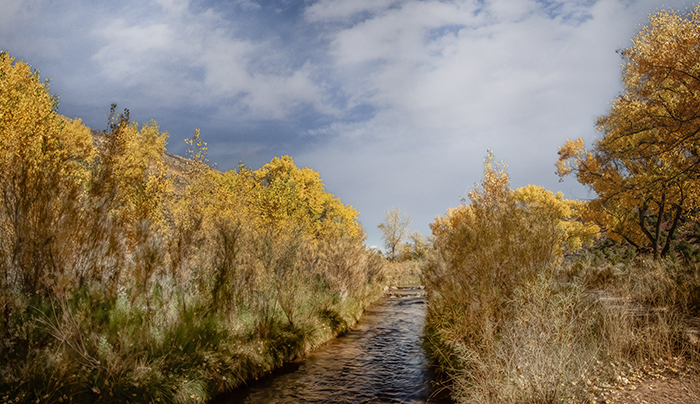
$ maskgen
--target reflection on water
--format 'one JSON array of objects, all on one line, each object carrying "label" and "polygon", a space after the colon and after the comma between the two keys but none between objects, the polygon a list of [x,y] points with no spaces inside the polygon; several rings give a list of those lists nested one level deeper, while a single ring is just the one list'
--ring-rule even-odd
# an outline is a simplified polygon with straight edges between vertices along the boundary
[{"label": "reflection on water", "polygon": [[402,290],[399,297],[385,298],[365,312],[362,320],[355,329],[316,351],[302,364],[292,371],[277,375],[227,397],[221,402],[258,404],[277,403],[426,403],[430,394],[430,373],[427,360],[420,343],[425,319],[425,298],[419,295],[420,289]]}]

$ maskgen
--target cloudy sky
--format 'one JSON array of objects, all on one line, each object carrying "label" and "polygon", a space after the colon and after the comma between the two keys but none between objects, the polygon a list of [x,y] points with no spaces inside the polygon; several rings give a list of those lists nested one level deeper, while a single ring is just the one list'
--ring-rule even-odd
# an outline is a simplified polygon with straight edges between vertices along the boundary
[{"label": "cloudy sky", "polygon": [[663,7],[686,11],[693,3],[677,0],[371,0],[1,0],[0,5],[0,48],[38,68],[43,78],[52,77],[51,92],[60,95],[59,112],[99,130],[106,128],[110,103],[130,110],[133,121],[142,122],[155,119],[170,136],[168,150],[183,155],[185,141],[198,127],[210,147],[209,158],[224,170],[234,169],[240,162],[257,169],[276,156],[291,155],[299,167],[307,166],[319,172],[328,190],[359,210],[361,222],[369,234],[368,245],[381,245],[381,234],[376,227],[394,206],[413,216],[413,229],[429,235],[428,223],[454,205],[481,179],[487,149],[508,164],[513,187],[536,184],[581,200],[590,196],[572,178],[560,183],[553,171],[558,147],[570,138],[583,137],[588,143],[597,136],[595,118],[606,113],[612,99],[620,92],[620,58],[616,50],[626,47],[649,14]]}]

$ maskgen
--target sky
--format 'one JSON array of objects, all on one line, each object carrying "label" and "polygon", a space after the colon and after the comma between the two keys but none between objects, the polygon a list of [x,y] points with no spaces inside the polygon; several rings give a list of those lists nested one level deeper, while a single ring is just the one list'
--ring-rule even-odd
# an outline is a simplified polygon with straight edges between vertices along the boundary
[{"label": "sky", "polygon": [[367,246],[382,246],[381,231],[376,228],[394,207],[413,217],[411,229],[428,236],[430,222],[461,202],[483,176],[483,160],[491,149],[496,160],[507,162],[512,188],[534,184],[582,201],[593,196],[572,177],[560,182],[554,171],[558,148],[568,139],[583,138],[588,146],[597,137],[596,118],[607,113],[612,100],[621,92],[621,57],[616,51],[631,46],[631,40],[654,12],[664,9],[691,10],[693,3],[677,0],[300,0],[0,0],[0,49],[38,69],[42,78],[51,78],[50,91],[60,97],[59,112],[100,131],[106,128],[111,103],[130,110],[132,120],[142,123],[155,119],[163,132],[169,132],[168,151],[184,156],[187,139],[198,129],[209,146],[208,158],[222,170],[233,170],[241,163],[256,170],[276,156],[290,155],[298,166],[318,170],[327,190],[355,208],[368,237]]}]

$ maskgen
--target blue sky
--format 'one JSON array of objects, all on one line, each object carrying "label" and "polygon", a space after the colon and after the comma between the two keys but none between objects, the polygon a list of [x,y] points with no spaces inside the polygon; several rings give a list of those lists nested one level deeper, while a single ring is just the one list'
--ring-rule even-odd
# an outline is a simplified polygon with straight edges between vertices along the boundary
[{"label": "blue sky", "polygon": [[457,206],[470,188],[482,178],[483,159],[489,149],[508,165],[513,187],[536,184],[581,200],[590,196],[571,178],[560,183],[553,170],[558,148],[567,139],[582,137],[589,144],[596,136],[595,117],[606,113],[611,101],[620,91],[620,57],[615,51],[629,46],[632,38],[651,13],[663,7],[684,11],[693,4],[685,1],[617,0],[233,0],[229,1],[147,0],[3,0],[0,4],[0,48],[40,70],[42,78],[51,77],[51,92],[60,95],[59,112],[99,130],[106,128],[110,104],[130,109],[134,121],[157,120],[162,130],[170,133],[168,151],[184,154],[185,141],[198,127],[210,147],[209,158],[223,170],[234,169],[240,162],[257,169],[277,155],[291,155],[299,167],[307,166],[319,172],[328,190],[355,207],[368,234],[368,245],[382,245],[377,226],[394,206],[413,216],[412,228],[428,236],[428,224],[451,207]]}]

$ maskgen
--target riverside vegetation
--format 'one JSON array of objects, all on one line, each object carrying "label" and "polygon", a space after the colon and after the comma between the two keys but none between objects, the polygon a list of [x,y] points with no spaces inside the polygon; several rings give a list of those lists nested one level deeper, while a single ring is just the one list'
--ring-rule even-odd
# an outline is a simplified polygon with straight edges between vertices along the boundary
[{"label": "riverside vegetation", "polygon": [[346,330],[386,285],[423,280],[429,298],[425,343],[457,402],[498,403],[602,402],[609,399],[610,388],[624,389],[647,367],[697,377],[700,345],[686,322],[700,311],[700,232],[697,225],[700,208],[700,7],[688,13],[658,12],[622,53],[624,90],[597,124],[604,136],[588,151],[580,140],[568,141],[559,149],[558,174],[573,174],[597,196],[588,202],[572,201],[535,185],[512,190],[505,165],[486,156],[483,181],[468,193],[469,201],[433,221],[429,243],[412,234],[413,244],[402,245],[410,219],[402,220],[399,210],[389,212],[383,226],[391,263],[366,247],[356,211],[325,191],[316,171],[297,168],[290,157],[277,158],[257,171],[243,167],[223,173],[207,165],[206,146],[197,132],[188,142],[190,159],[184,176],[164,163],[166,137],[153,122],[139,127],[125,114],[112,113],[108,129],[98,139],[80,122],[56,114],[56,101],[27,65],[0,54],[0,351],[0,398],[5,402],[127,401],[138,402],[198,402],[259,376]]},{"label": "riverside vegetation", "polygon": [[382,293],[385,259],[366,247],[356,211],[325,190],[317,172],[296,166],[290,157],[276,158],[257,171],[242,167],[222,173],[207,164],[206,145],[197,133],[188,141],[190,158],[181,169],[164,164],[166,136],[153,121],[141,126],[129,120],[129,113],[116,114],[114,105],[107,131],[96,136],[78,120],[67,119],[56,112],[57,101],[28,65],[0,52],[0,359],[0,401],[5,402],[197,402],[234,388],[304,354],[347,329],[359,319],[364,308]]},{"label": "riverside vegetation", "polygon": [[600,386],[624,388],[645,367],[659,362],[668,364],[674,372],[697,371],[700,347],[686,331],[686,320],[700,309],[700,264],[674,260],[660,260],[600,241],[591,247],[598,229],[580,221],[577,211],[584,206],[537,187],[513,190],[509,187],[507,171],[488,157],[482,185],[469,192],[470,204],[451,210],[432,224],[434,248],[424,261],[424,279],[429,299],[426,344],[456,402],[475,403],[539,403],[596,402],[609,392]]},{"label": "riverside vegetation", "polygon": [[511,190],[505,165],[497,163],[489,153],[481,184],[468,192],[469,203],[451,210],[431,224],[433,246],[424,262],[424,276],[429,298],[426,344],[459,403],[535,403],[602,402],[613,399],[613,391],[636,388],[631,382],[648,369],[689,377],[698,384],[700,349],[697,331],[689,328],[689,319],[700,315],[700,272],[697,223],[700,206],[700,41],[700,7],[683,15],[667,10],[652,15],[628,49],[622,50],[624,92],[613,101],[610,113],[597,121],[604,135],[587,151],[581,140],[567,142],[559,151],[558,173],[562,176],[572,173],[596,195],[586,203],[565,200],[562,196],[534,186]]}]

